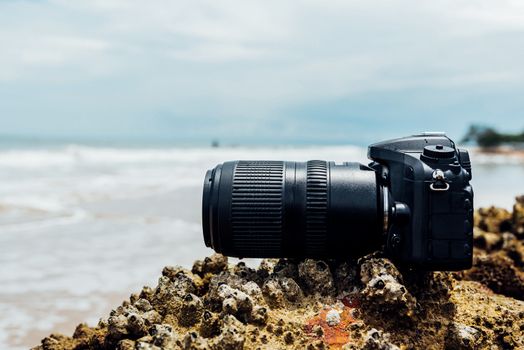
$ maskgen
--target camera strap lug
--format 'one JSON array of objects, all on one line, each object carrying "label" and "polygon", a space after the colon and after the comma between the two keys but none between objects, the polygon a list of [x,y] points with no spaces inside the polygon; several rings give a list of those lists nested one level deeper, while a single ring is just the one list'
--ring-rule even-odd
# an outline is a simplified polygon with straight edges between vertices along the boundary
[{"label": "camera strap lug", "polygon": [[437,169],[433,172],[432,176],[434,180],[430,185],[430,189],[433,191],[445,191],[449,190],[450,185],[449,184],[446,180],[443,170]]}]

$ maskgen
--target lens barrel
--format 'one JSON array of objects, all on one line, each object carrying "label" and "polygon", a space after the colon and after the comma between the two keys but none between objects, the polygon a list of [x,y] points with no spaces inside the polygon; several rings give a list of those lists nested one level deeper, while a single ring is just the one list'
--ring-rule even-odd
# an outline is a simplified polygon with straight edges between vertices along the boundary
[{"label": "lens barrel", "polygon": [[383,229],[385,220],[384,197],[382,186],[378,185],[375,170],[358,163],[347,163],[339,164],[318,160],[304,162],[270,161],[242,161],[226,162],[207,172],[204,183],[203,200],[203,229],[205,244],[221,254],[238,257],[341,258],[361,255],[379,248],[383,242]]}]

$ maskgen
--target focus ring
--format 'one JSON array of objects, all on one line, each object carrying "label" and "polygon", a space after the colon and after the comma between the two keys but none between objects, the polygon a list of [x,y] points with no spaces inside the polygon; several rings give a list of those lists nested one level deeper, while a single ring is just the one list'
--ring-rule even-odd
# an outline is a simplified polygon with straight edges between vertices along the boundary
[{"label": "focus ring", "polygon": [[231,205],[231,225],[232,241],[235,251],[250,256],[280,256],[282,247],[283,210],[282,205],[284,163],[279,161],[239,161],[234,171]]},{"label": "focus ring", "polygon": [[307,162],[306,206],[306,224],[305,247],[305,251],[308,256],[318,256],[325,253],[325,249],[327,242],[327,221],[328,197],[327,162],[317,160]]}]

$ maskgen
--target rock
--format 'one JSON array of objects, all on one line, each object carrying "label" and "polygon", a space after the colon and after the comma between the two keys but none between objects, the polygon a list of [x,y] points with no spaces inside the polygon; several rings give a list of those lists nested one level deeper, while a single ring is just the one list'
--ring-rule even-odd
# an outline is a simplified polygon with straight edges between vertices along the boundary
[{"label": "rock", "polygon": [[329,311],[328,310],[326,317],[326,323],[330,326],[335,326],[339,324],[341,320],[340,313],[339,311],[333,309]]},{"label": "rock", "polygon": [[222,300],[222,311],[226,314],[234,315],[245,322],[248,320],[250,315],[253,308],[253,302],[251,298],[245,293],[238,289],[232,288],[227,285],[222,285],[218,287],[218,294]]},{"label": "rock", "polygon": [[298,265],[298,272],[300,281],[305,285],[308,292],[313,293],[318,293],[324,295],[332,293],[334,289],[334,284],[332,275],[328,265],[325,262],[307,259]]},{"label": "rock", "polygon": [[179,324],[184,327],[189,327],[194,325],[200,321],[204,309],[203,304],[200,298],[193,294],[189,293],[183,298],[183,302],[180,307],[180,311],[178,316]]},{"label": "rock", "polygon": [[137,309],[138,311],[145,312],[152,310],[153,308],[149,301],[146,299],[140,298],[133,304]]},{"label": "rock", "polygon": [[262,291],[258,284],[253,281],[249,281],[241,286],[241,290],[251,297],[251,299],[255,301],[256,302],[263,302],[263,299],[264,300]]},{"label": "rock", "polygon": [[515,266],[513,261],[502,253],[475,256],[475,262],[473,268],[463,273],[464,278],[468,280],[478,281],[490,288],[495,292],[519,299],[524,301],[524,272]]},{"label": "rock", "polygon": [[303,293],[299,285],[295,281],[294,279],[286,277],[279,277],[275,276],[267,280],[266,281],[263,286],[263,294],[268,304],[272,306],[277,308],[282,307],[289,303],[295,303],[300,302],[303,298]]},{"label": "rock", "polygon": [[243,349],[245,341],[245,326],[240,322],[232,315],[227,315],[224,319],[223,326],[220,334],[214,342],[213,349],[222,350],[239,350]]},{"label": "rock", "polygon": [[474,232],[474,246],[489,252],[495,251],[501,249],[504,242],[502,236],[498,233],[485,232],[475,227]]},{"label": "rock", "polygon": [[478,349],[482,345],[480,341],[481,337],[481,334],[479,330],[473,327],[460,323],[454,323],[450,329],[450,333],[447,342],[446,347],[454,349]]},{"label": "rock", "polygon": [[280,284],[279,279],[273,278],[266,281],[263,286],[263,292],[265,297],[268,304],[275,308],[283,307],[285,304],[285,297],[283,289]]},{"label": "rock", "polygon": [[[188,293],[194,292],[195,294],[196,290],[191,282],[193,281],[188,281],[175,284],[171,279],[165,276],[161,276],[158,281],[158,284],[152,297],[151,298],[151,304],[158,312],[164,316],[168,314],[175,315],[177,314],[182,303],[182,297]],[[185,280],[185,277],[181,278]]]},{"label": "rock", "polygon": [[118,350],[135,350],[136,343],[135,342],[135,341],[129,339],[125,339],[120,341],[119,341],[116,348]]},{"label": "rock", "polygon": [[207,257],[203,260],[197,260],[193,265],[192,269],[192,273],[196,274],[203,277],[207,274],[217,274],[227,269],[228,265],[228,258],[220,254],[213,254],[211,257]]},{"label": "rock", "polygon": [[130,313],[127,317],[127,329],[130,335],[134,338],[140,338],[148,334],[148,326],[146,322],[140,314],[136,313]]},{"label": "rock", "polygon": [[155,288],[145,287],[113,310],[93,327],[82,324],[77,327],[72,337],[55,334],[45,337],[36,350],[95,349],[209,349],[213,350],[260,349],[426,349],[501,349],[524,348],[524,300],[524,262],[524,244],[521,232],[524,222],[524,197],[519,197],[512,213],[498,208],[481,209],[477,211],[474,235],[474,265],[471,270],[459,272],[426,272],[399,268],[379,252],[363,257],[357,260],[323,262],[315,260],[265,259],[257,269],[242,263],[229,266],[226,258],[218,254],[196,262],[191,271],[178,267],[165,267]]},{"label": "rock", "polygon": [[167,349],[176,348],[177,341],[177,337],[173,330],[172,326],[165,324],[156,324],[150,328],[150,333],[152,337],[152,341],[153,345],[157,346],[163,349]]},{"label": "rock", "polygon": [[488,232],[499,233],[512,231],[513,228],[512,215],[510,212],[502,208],[491,207],[487,208],[480,208],[476,213],[475,220],[476,218],[476,226],[483,230]]},{"label": "rock", "polygon": [[203,314],[203,319],[200,326],[199,331],[202,336],[206,338],[210,338],[220,334],[220,330],[222,326],[222,319],[215,314],[211,312],[206,310]]},{"label": "rock", "polygon": [[400,350],[400,348],[394,344],[389,341],[390,335],[374,328],[368,331],[364,339],[362,349],[367,350]]},{"label": "rock", "polygon": [[259,266],[259,271],[263,271],[268,275],[272,274],[274,271],[275,266],[283,259],[265,258],[267,259],[262,259]]},{"label": "rock", "polygon": [[195,332],[190,332],[188,333],[187,333],[182,342],[182,348],[185,350],[205,350],[210,348],[208,341]]},{"label": "rock", "polygon": [[263,270],[259,272],[255,269],[248,267],[244,262],[240,262],[232,268],[232,273],[237,276],[242,280],[245,281],[250,281],[254,283],[261,283],[263,278],[267,276]]},{"label": "rock", "polygon": [[294,261],[287,259],[279,259],[275,265],[274,266],[273,271],[273,275],[281,277],[285,277],[295,279],[293,280],[298,280],[299,275],[298,268],[298,264]]},{"label": "rock", "polygon": [[375,309],[378,312],[394,312],[403,315],[412,316],[416,306],[416,300],[408,291],[404,284],[400,273],[390,260],[382,258],[374,258],[364,259],[361,265],[361,281],[364,285],[364,289],[361,292],[361,298],[363,305],[371,310]]},{"label": "rock", "polygon": [[524,195],[516,197],[516,202],[513,207],[512,219],[513,221],[513,231],[520,240],[524,239]]},{"label": "rock", "polygon": [[359,282],[358,277],[359,269],[357,264],[353,263],[344,262],[336,267],[334,274],[335,288],[336,286],[337,293],[353,292]]},{"label": "rock", "polygon": [[268,317],[268,312],[266,307],[258,305],[256,305],[253,309],[251,315],[249,319],[249,322],[254,324],[263,325],[267,323]]},{"label": "rock", "polygon": [[[197,292],[197,287],[195,281],[195,276],[190,272],[181,267],[175,266],[168,266],[163,269],[162,274],[163,276],[168,278],[173,284],[169,286],[172,292],[176,293],[180,297],[182,297],[188,293],[193,293],[193,294]],[[157,293],[157,291],[154,292]]]},{"label": "rock", "polygon": [[123,315],[119,315],[115,316],[111,316],[109,319],[108,332],[108,337],[114,340],[118,340],[122,339],[128,335],[128,328],[127,330],[128,321],[127,317]]}]

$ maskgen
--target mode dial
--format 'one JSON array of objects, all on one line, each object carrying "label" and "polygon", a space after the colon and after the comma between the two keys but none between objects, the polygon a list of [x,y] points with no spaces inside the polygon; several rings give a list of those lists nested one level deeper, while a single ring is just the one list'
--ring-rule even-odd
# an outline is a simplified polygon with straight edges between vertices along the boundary
[{"label": "mode dial", "polygon": [[433,145],[425,146],[423,150],[423,154],[422,156],[423,160],[430,161],[436,161],[446,159],[453,159],[455,156],[455,149],[450,147],[438,144],[439,145]]}]

